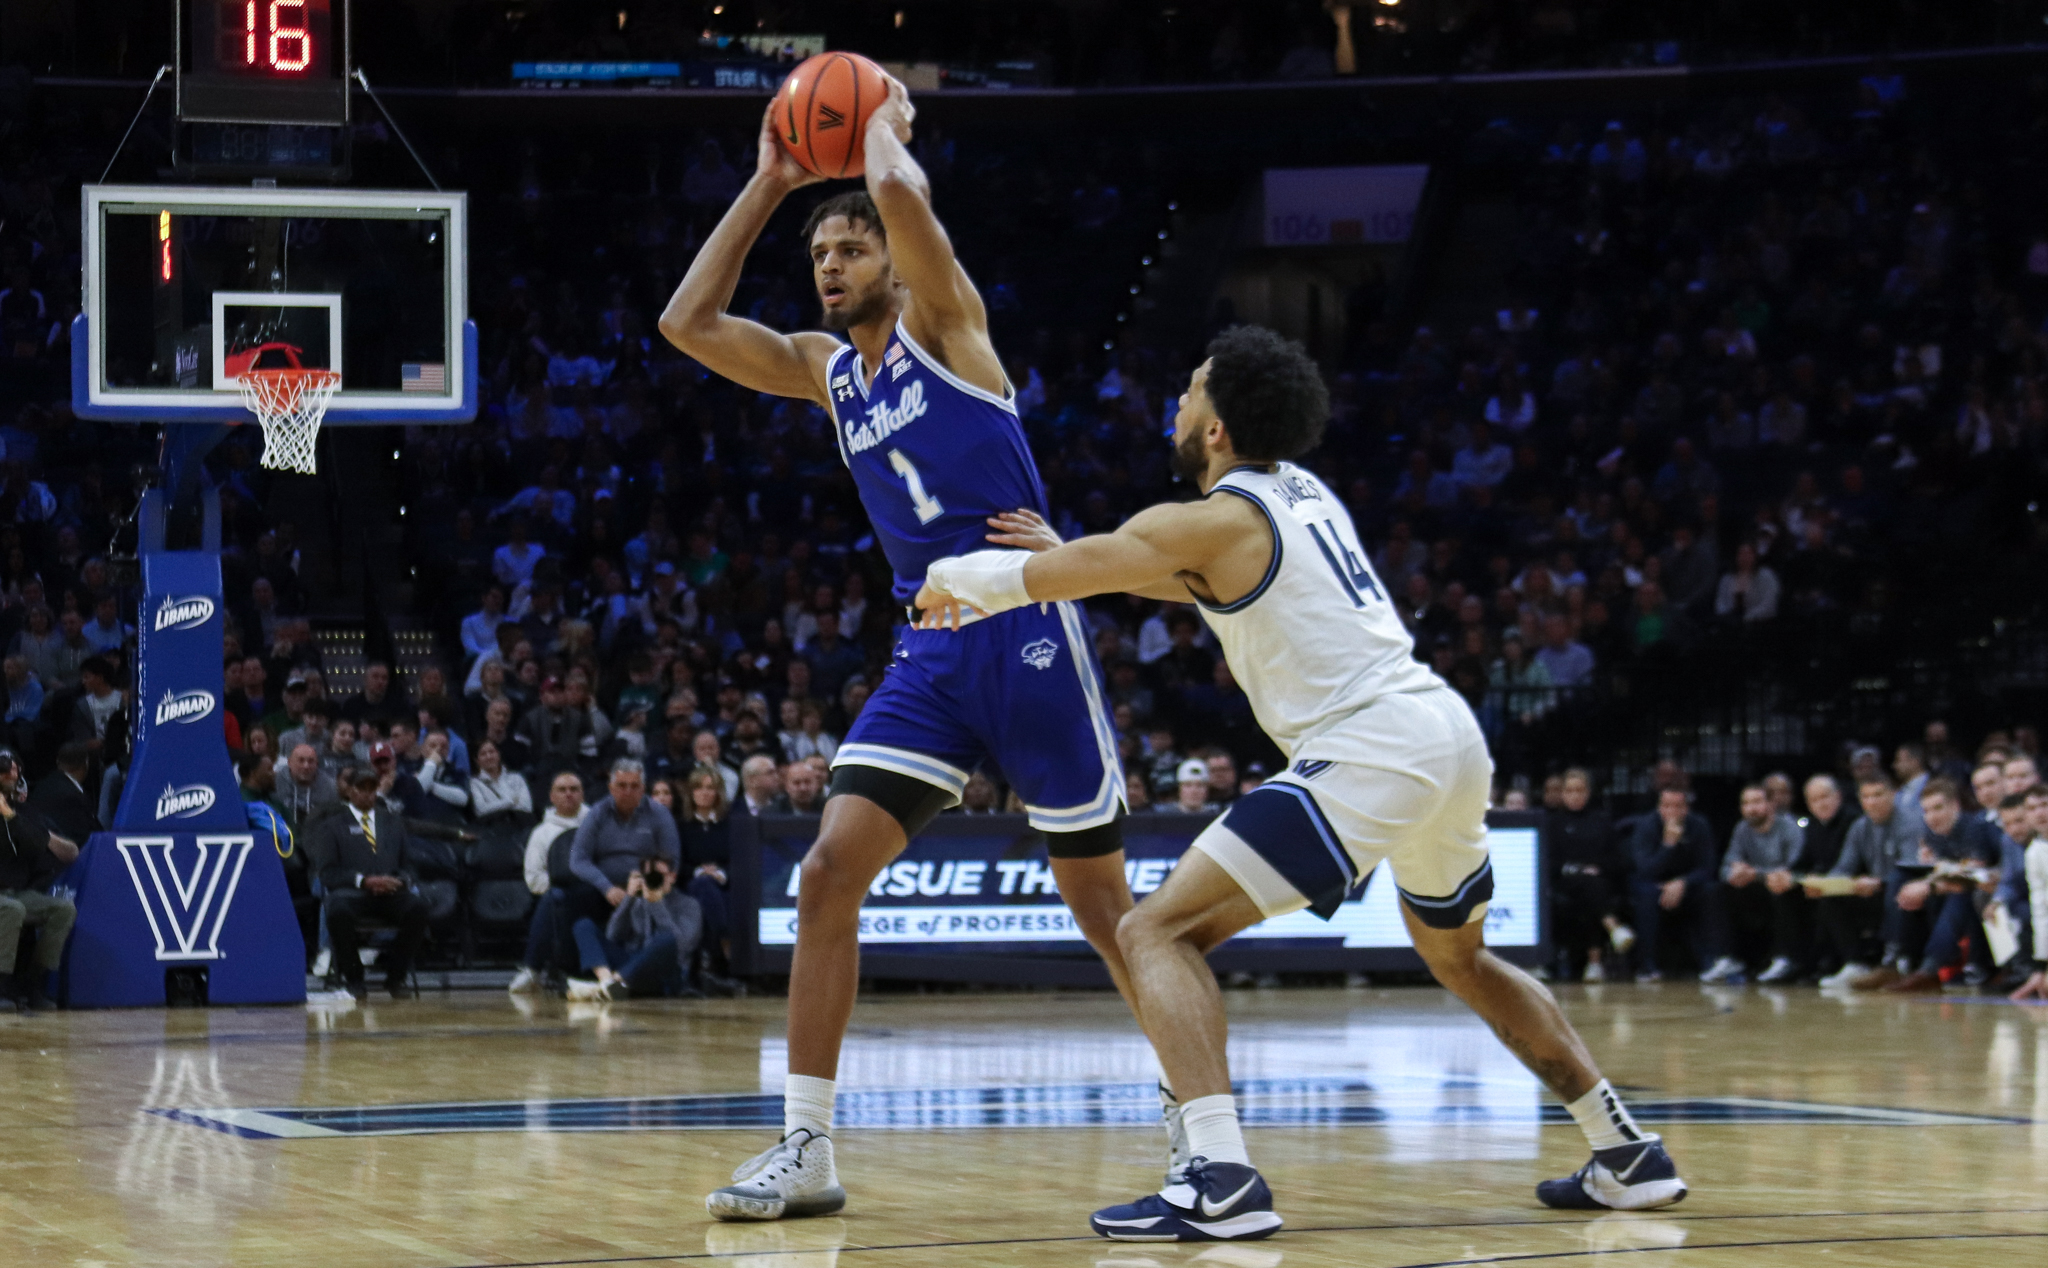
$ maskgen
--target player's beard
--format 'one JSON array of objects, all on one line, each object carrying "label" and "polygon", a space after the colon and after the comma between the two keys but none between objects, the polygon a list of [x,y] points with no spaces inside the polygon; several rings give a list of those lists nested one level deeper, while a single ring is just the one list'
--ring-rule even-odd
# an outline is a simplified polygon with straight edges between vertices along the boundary
[{"label": "player's beard", "polygon": [[841,332],[876,320],[886,314],[890,291],[883,285],[876,285],[856,299],[852,299],[837,309],[827,308],[823,310],[821,323],[827,330]]},{"label": "player's beard", "polygon": [[1174,474],[1189,481],[1196,481],[1206,470],[1208,465],[1207,456],[1204,450],[1202,432],[1191,429],[1185,437],[1175,439],[1170,466]]}]

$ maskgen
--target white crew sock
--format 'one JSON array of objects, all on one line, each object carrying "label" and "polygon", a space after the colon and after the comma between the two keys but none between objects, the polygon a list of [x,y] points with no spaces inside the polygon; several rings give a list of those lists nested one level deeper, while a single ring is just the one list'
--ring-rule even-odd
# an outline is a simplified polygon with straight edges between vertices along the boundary
[{"label": "white crew sock", "polygon": [[832,1129],[837,1081],[787,1073],[785,1077],[785,1136],[802,1127],[819,1135],[829,1135]]},{"label": "white crew sock", "polygon": [[1228,1093],[1185,1100],[1182,1105],[1182,1117],[1187,1133],[1191,1155],[1212,1161],[1250,1165],[1233,1096]]},{"label": "white crew sock", "polygon": [[1654,1137],[1640,1129],[1607,1080],[1603,1079],[1581,1097],[1565,1106],[1595,1150]]}]

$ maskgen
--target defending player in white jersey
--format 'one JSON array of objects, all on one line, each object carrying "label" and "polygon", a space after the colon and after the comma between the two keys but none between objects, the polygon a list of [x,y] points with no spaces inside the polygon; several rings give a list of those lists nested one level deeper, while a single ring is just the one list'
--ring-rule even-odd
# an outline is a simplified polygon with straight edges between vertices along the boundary
[{"label": "defending player in white jersey", "polygon": [[1546,989],[1484,948],[1483,925],[1492,883],[1483,824],[1493,770],[1482,734],[1464,701],[1413,655],[1413,643],[1368,564],[1346,510],[1315,475],[1289,461],[1317,445],[1329,410],[1319,371],[1300,346],[1258,327],[1238,327],[1217,338],[1181,400],[1174,433],[1176,470],[1199,485],[1204,499],[1143,510],[1115,532],[1062,545],[1035,514],[1007,516],[999,542],[1038,552],[981,551],[931,564],[918,602],[928,626],[958,621],[966,608],[985,613],[1118,591],[1198,603],[1263,727],[1288,756],[1289,770],[1239,800],[1198,838],[1164,884],[1123,918],[1118,931],[1140,1020],[1179,1099],[1193,1164],[1162,1192],[1096,1212],[1090,1224],[1102,1236],[1134,1240],[1235,1240],[1268,1237],[1282,1222],[1245,1148],[1231,1091],[1223,1003],[1204,955],[1231,936],[1263,920],[1308,906],[1326,919],[1382,859],[1390,863],[1411,940],[1436,978],[1488,1022],[1506,1046],[1563,1100],[1593,1146],[1593,1159],[1572,1176],[1539,1184],[1536,1194],[1549,1207],[1645,1209],[1679,1201],[1687,1190],[1658,1137],[1639,1130]]}]

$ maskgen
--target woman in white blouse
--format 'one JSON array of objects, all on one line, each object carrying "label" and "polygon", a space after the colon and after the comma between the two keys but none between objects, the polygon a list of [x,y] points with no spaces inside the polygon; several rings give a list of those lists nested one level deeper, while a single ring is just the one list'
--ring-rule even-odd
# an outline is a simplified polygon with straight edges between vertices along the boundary
[{"label": "woman in white blouse", "polygon": [[501,753],[495,743],[484,739],[475,755],[476,771],[470,778],[470,797],[472,809],[477,819],[482,820],[504,811],[514,811],[530,817],[533,809],[529,786],[521,775],[504,767]]},{"label": "woman in white blouse", "polygon": [[1747,623],[1770,621],[1777,615],[1780,593],[1778,578],[1771,568],[1759,564],[1757,549],[1753,544],[1745,542],[1737,548],[1734,570],[1721,578],[1716,599],[1717,616]]}]

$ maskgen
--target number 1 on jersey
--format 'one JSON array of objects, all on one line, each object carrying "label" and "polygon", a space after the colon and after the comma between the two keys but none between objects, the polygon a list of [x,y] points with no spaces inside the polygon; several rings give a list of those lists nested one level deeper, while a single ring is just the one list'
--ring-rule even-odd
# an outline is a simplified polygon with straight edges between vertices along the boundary
[{"label": "number 1 on jersey", "polygon": [[906,483],[916,516],[921,524],[927,524],[945,512],[940,502],[927,493],[920,474],[915,466],[900,450],[892,449],[889,453],[889,460],[892,468]]}]

